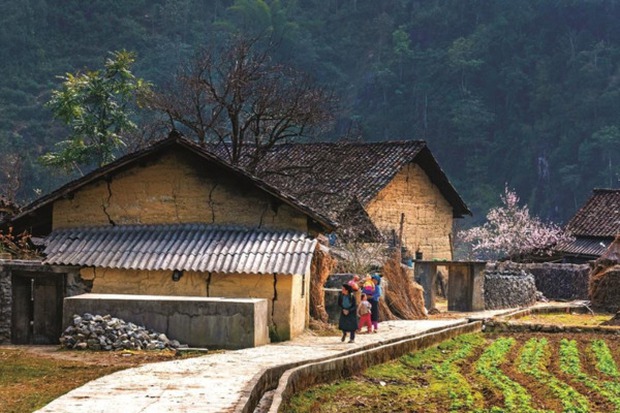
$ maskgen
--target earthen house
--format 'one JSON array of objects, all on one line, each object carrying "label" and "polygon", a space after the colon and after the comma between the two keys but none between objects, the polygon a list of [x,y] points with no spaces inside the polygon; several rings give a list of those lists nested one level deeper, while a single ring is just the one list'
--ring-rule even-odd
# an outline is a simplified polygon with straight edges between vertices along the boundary
[{"label": "earthen house", "polygon": [[[444,259],[449,260],[453,259],[452,240],[453,219],[472,214],[446,176],[424,141],[411,140],[368,143],[301,143],[277,145],[266,154],[253,172],[264,180],[341,224],[345,233],[355,236],[367,236],[377,232],[393,236],[398,233],[401,219],[404,213],[403,234],[403,244],[412,252],[422,253],[424,259]],[[247,153],[240,164],[251,165],[252,155]]]},{"label": "earthen house", "polygon": [[[78,268],[81,281],[90,287],[88,292],[108,294],[169,295],[212,297],[262,298],[268,301],[268,317],[272,338],[283,340],[297,335],[307,326],[310,261],[316,245],[315,235],[333,230],[337,223],[274,187],[238,168],[230,165],[176,134],[144,150],[128,155],[73,182],[25,207],[11,222],[15,227],[29,230],[34,236],[46,238],[45,265]],[[66,281],[57,283],[53,295],[66,295]],[[23,297],[13,297],[13,307],[18,306]],[[21,274],[3,274],[9,279]],[[58,273],[49,273],[50,277],[59,277]]]},{"label": "earthen house", "polygon": [[558,254],[562,255],[565,261],[571,263],[584,263],[598,258],[603,255],[620,232],[620,189],[594,189],[592,195],[570,220],[564,229],[575,238],[572,242],[560,245],[556,250]]}]

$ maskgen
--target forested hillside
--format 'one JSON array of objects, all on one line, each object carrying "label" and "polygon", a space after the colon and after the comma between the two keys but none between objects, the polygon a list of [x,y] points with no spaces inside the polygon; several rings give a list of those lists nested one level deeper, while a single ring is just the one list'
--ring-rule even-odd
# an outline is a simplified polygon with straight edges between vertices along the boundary
[{"label": "forested hillside", "polygon": [[620,1],[483,0],[210,0],[55,1],[47,0],[2,0],[0,23],[0,183],[22,203],[50,190],[68,178],[41,167],[36,160],[67,133],[43,105],[60,82],[56,76],[101,66],[109,51],[125,49],[138,53],[134,73],[160,87],[170,80],[179,64],[225,32],[269,33],[280,41],[274,57],[313,75],[322,85],[334,89],[342,103],[329,139],[346,135],[366,140],[425,139],[458,190],[480,220],[491,205],[496,205],[506,183],[515,190],[537,215],[562,222],[572,215],[595,187],[620,187]]}]

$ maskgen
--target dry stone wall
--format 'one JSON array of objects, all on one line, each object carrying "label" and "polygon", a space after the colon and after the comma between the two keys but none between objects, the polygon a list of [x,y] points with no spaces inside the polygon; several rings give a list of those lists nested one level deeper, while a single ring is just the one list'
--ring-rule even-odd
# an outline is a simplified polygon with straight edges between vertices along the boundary
[{"label": "dry stone wall", "polygon": [[0,265],[0,343],[10,341],[11,333],[12,288],[11,283],[11,272],[4,266]]},{"label": "dry stone wall", "polygon": [[490,310],[494,309],[511,308],[529,306],[535,304],[537,300],[537,291],[534,276],[526,271],[517,269],[512,269],[488,266],[485,272],[484,291],[485,309]]},{"label": "dry stone wall", "polygon": [[588,299],[588,283],[590,270],[590,266],[587,264],[578,265],[572,264],[541,263],[543,264],[522,264],[526,270],[534,275],[537,289],[542,292],[545,297],[556,300],[567,300]]}]

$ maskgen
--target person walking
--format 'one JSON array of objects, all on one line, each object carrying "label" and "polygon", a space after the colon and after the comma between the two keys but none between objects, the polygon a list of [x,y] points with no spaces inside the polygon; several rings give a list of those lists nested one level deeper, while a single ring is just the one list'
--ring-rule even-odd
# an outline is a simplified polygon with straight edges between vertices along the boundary
[{"label": "person walking", "polygon": [[375,273],[370,277],[375,285],[375,288],[372,297],[368,297],[371,304],[371,320],[373,328],[373,333],[377,333],[378,329],[379,319],[379,301],[381,297],[382,293],[381,284],[381,276]]},{"label": "person walking", "polygon": [[354,343],[355,337],[355,333],[358,327],[357,310],[357,305],[352,287],[348,284],[343,284],[342,289],[338,297],[338,305],[341,309],[339,321],[339,328],[343,333],[341,341],[344,342],[348,332],[350,335],[349,343]]},{"label": "person walking", "polygon": [[370,303],[367,299],[367,295],[365,293],[361,293],[361,300],[358,306],[357,311],[359,319],[358,332],[361,332],[362,327],[366,326],[367,330],[367,334],[372,332],[371,311],[371,307],[372,307]]}]

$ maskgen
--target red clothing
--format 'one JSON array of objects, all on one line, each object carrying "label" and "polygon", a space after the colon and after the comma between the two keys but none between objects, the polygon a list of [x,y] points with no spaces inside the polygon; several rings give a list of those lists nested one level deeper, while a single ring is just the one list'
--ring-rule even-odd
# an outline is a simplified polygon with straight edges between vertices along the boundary
[{"label": "red clothing", "polygon": [[372,326],[371,315],[372,314],[368,313],[367,314],[361,315],[359,319],[359,323],[358,330],[361,330],[363,326],[367,326],[367,332],[371,332],[372,330]]}]

